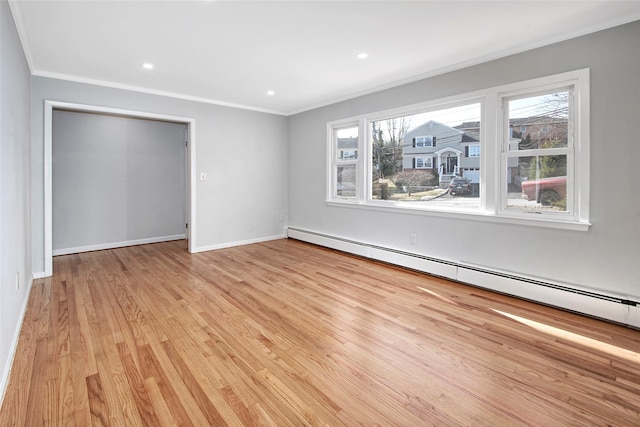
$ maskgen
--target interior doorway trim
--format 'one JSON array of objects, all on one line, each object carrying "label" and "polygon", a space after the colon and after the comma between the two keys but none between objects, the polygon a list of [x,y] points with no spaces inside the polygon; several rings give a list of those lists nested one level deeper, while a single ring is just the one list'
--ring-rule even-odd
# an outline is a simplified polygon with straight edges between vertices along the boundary
[{"label": "interior doorway trim", "polygon": [[188,226],[187,233],[189,252],[193,253],[196,246],[196,198],[195,193],[196,181],[195,170],[196,136],[196,120],[192,118],[122,109],[64,102],[45,100],[44,117],[44,268],[45,266],[44,277],[50,277],[53,273],[53,233],[52,226],[53,222],[52,213],[52,149],[53,137],[52,133],[53,110],[58,109],[70,111],[107,114],[116,115],[125,117],[151,119],[186,124],[187,128],[187,216]]}]

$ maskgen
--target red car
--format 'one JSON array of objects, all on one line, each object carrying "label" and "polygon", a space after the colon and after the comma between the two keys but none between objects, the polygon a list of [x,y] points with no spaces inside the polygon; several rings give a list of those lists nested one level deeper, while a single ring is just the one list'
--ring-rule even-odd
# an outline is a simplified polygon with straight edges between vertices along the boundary
[{"label": "red car", "polygon": [[550,206],[554,203],[566,198],[567,179],[566,176],[560,176],[522,182],[522,193],[528,200],[535,201],[545,206]]}]

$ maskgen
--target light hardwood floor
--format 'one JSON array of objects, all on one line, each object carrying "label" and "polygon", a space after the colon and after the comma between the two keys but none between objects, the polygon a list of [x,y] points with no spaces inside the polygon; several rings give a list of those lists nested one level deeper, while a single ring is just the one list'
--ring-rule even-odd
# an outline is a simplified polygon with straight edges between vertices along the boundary
[{"label": "light hardwood floor", "polygon": [[55,257],[53,277],[34,283],[9,384],[0,414],[0,426],[76,425],[145,426],[225,426],[380,425],[384,426],[471,425],[491,426],[640,425],[640,331],[630,329],[291,240],[281,240],[191,255],[182,241]]}]

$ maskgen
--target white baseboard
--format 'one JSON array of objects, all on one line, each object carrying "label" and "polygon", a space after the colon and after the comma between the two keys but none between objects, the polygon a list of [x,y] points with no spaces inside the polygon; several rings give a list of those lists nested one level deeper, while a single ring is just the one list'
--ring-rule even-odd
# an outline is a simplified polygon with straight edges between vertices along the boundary
[{"label": "white baseboard", "polygon": [[634,307],[617,302],[611,299],[606,299],[609,295],[600,295],[602,299],[590,290],[591,295],[570,291],[569,285],[559,285],[563,288],[557,288],[538,285],[514,278],[499,276],[490,273],[458,267],[458,281],[503,293],[513,295],[521,298],[596,317],[631,326],[640,327],[640,323],[633,325],[629,309]]},{"label": "white baseboard", "polygon": [[436,262],[432,260],[394,251],[381,248],[373,248],[371,258],[392,264],[401,266],[415,270],[424,272],[453,280],[457,280],[457,266],[448,263]]},{"label": "white baseboard", "polygon": [[8,357],[2,372],[2,377],[0,381],[0,408],[2,405],[9,379],[19,341],[21,331],[29,301],[34,278],[33,275],[29,281],[26,295],[22,305],[18,321],[14,333],[13,339],[12,339]]},{"label": "white baseboard", "polygon": [[311,231],[292,228],[288,228],[287,237],[408,268],[475,286],[552,306],[634,327],[640,329],[640,301],[630,301],[626,295],[618,295],[600,290],[583,288],[570,284],[550,281],[543,278],[531,277],[508,271],[437,259],[368,243],[355,241]]},{"label": "white baseboard", "polygon": [[93,251],[117,248],[138,245],[178,240],[182,240],[186,238],[186,234],[182,234],[178,235],[162,236],[158,237],[139,239],[126,241],[114,242],[76,247],[59,249],[54,249],[52,252],[53,256],[65,255],[70,254]]},{"label": "white baseboard", "polygon": [[284,233],[280,235],[268,236],[260,238],[232,242],[228,242],[220,244],[204,246],[194,248],[190,253],[196,253],[227,248],[269,241],[282,239],[286,237]]}]

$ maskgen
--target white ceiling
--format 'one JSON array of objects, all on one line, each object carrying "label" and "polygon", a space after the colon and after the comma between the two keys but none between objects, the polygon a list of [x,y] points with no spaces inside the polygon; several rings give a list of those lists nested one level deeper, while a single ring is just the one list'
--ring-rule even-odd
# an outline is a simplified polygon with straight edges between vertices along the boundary
[{"label": "white ceiling", "polygon": [[[57,1],[10,1],[11,9],[33,74],[112,86],[288,115],[344,99],[585,34],[640,19],[640,1],[294,1]],[[156,67],[150,71],[142,68],[143,62],[152,62]],[[370,56],[362,61],[355,56],[366,51]],[[266,95],[267,90],[275,90],[275,96]]]}]

